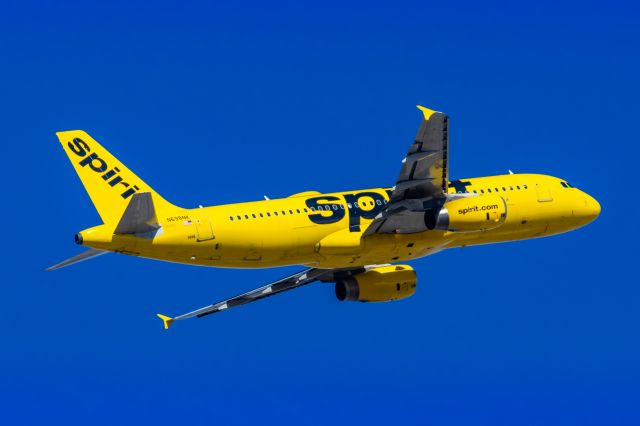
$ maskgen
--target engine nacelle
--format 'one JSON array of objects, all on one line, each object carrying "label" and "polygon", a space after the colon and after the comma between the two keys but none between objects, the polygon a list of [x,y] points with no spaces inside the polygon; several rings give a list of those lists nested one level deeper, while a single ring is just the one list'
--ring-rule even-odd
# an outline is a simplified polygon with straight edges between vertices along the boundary
[{"label": "engine nacelle", "polygon": [[425,220],[427,227],[431,229],[445,230],[459,232],[474,232],[487,230],[496,228],[500,226],[505,222],[507,214],[507,206],[505,201],[501,196],[492,194],[461,198],[446,202],[441,209],[431,214],[427,213]]},{"label": "engine nacelle", "polygon": [[376,268],[337,281],[335,287],[336,297],[341,301],[379,302],[396,300],[408,297],[415,293],[417,282],[416,274],[412,267],[405,265],[391,265]]}]

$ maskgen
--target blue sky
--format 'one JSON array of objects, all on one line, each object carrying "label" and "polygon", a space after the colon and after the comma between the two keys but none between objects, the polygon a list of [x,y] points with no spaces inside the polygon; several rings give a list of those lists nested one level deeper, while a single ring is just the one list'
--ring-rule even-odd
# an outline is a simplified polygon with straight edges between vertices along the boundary
[{"label": "blue sky", "polygon": [[[0,355],[0,421],[4,424],[246,424],[250,422],[296,424],[421,424],[450,425],[629,424],[639,422],[640,346],[638,338],[640,292],[635,271],[637,195],[638,49],[638,9],[621,2],[496,2],[443,4],[439,2],[300,3],[217,5],[204,2],[86,2],[4,2],[0,16],[0,114],[4,135],[2,172],[5,183],[1,298],[3,346]],[[278,197],[305,190],[329,191],[391,185],[419,123],[418,103],[446,112],[451,116],[450,174],[458,178],[514,172],[538,172],[562,177],[599,199],[603,209],[599,220],[582,230],[546,239],[453,250],[413,262],[421,280],[414,298],[387,304],[338,303],[330,286],[318,284],[210,318],[182,322],[166,333],[154,313],[179,314],[295,272],[297,267],[263,270],[217,270],[111,255],[48,274],[42,268],[79,252],[72,234],[99,223],[99,218],[56,139],[56,130],[85,129],[171,202],[187,207]]]}]

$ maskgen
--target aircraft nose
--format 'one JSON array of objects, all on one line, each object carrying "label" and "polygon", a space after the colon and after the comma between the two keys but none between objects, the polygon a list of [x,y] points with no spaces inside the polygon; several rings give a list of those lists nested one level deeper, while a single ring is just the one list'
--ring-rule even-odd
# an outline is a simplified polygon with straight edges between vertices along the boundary
[{"label": "aircraft nose", "polygon": [[583,220],[585,224],[591,222],[596,219],[599,215],[601,211],[601,207],[597,200],[588,194],[583,193],[583,199],[581,205],[577,208],[575,213]]}]

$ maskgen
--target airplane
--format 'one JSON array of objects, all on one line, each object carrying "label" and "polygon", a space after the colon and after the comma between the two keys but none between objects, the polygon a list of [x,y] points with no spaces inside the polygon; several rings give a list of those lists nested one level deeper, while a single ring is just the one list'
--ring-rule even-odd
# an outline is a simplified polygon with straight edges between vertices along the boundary
[{"label": "airplane", "polygon": [[415,140],[410,146],[394,186],[329,193],[305,191],[282,198],[189,209],[176,206],[167,201],[86,133],[81,130],[58,132],[57,136],[104,223],[75,234],[75,242],[90,249],[46,269],[54,270],[111,252],[184,264],[232,268],[257,268],[303,265],[302,271],[250,291],[175,317],[158,314],[166,330],[174,321],[210,315],[316,282],[335,283],[335,295],[339,301],[381,302],[402,299],[415,294],[418,274],[406,262],[451,248],[543,237],[569,231],[593,222],[602,208],[594,198],[560,178],[539,174],[509,174],[449,181],[448,172],[449,131],[447,115],[418,105],[423,115]]}]

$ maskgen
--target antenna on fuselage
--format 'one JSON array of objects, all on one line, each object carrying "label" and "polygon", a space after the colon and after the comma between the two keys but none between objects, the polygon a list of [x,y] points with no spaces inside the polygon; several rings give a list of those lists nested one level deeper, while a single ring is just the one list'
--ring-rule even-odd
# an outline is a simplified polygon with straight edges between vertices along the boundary
[{"label": "antenna on fuselage", "polygon": [[511,172],[513,171],[509,169],[508,171],[510,175],[513,175],[515,173]]},{"label": "antenna on fuselage", "polygon": [[266,200],[270,200],[268,196],[266,195],[264,195],[264,199]]}]

